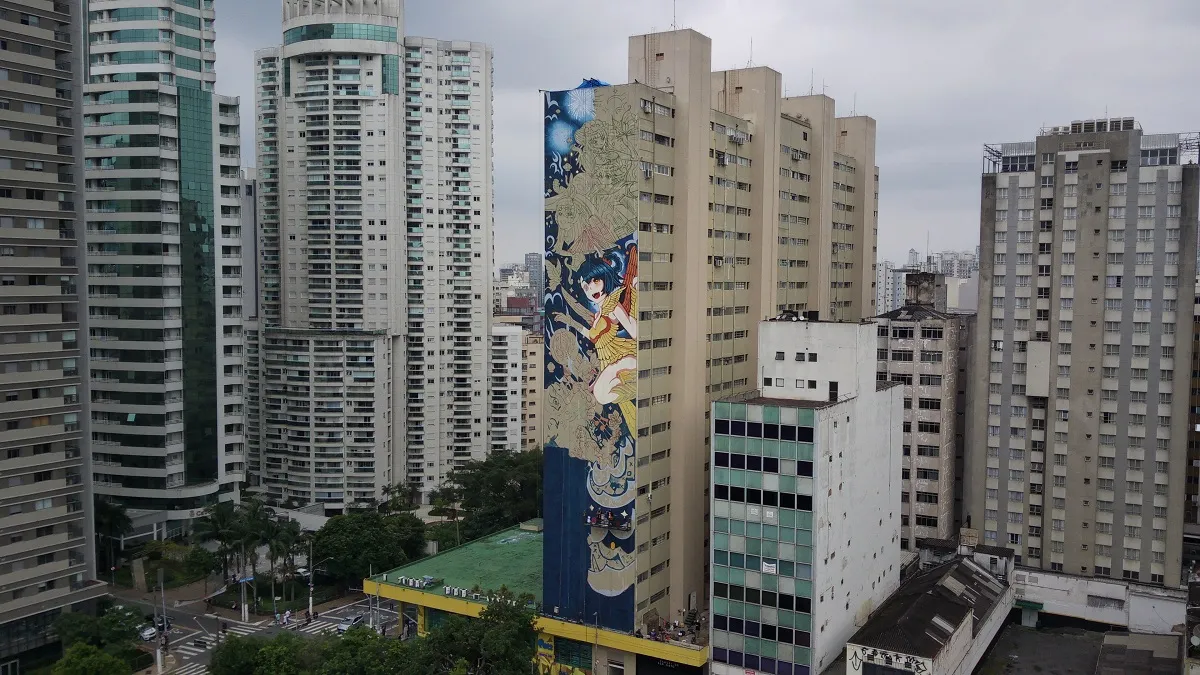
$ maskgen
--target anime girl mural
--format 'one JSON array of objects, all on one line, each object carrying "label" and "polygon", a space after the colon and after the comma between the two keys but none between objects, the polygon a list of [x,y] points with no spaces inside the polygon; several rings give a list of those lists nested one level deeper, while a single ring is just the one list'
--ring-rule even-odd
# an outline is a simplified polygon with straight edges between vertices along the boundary
[{"label": "anime girl mural", "polygon": [[636,417],[637,343],[637,323],[632,314],[636,306],[637,286],[637,248],[632,243],[627,250],[613,249],[601,255],[590,254],[581,265],[577,273],[581,290],[594,311],[587,336],[594,346],[599,359],[601,369],[592,385],[593,394],[601,405],[616,404],[621,411],[627,430],[632,431]]},{"label": "anime girl mural", "polygon": [[546,542],[543,562],[544,600],[564,616],[622,630],[632,630],[636,573],[636,472],[638,305],[638,137],[640,116],[622,92],[591,81],[576,89],[545,94],[545,372],[546,432],[544,453]]}]

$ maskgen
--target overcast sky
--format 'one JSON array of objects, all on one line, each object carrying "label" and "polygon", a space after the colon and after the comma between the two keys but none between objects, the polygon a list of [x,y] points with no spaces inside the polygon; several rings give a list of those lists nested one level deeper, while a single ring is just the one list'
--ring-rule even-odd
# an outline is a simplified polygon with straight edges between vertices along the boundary
[{"label": "overcast sky", "polygon": [[[879,258],[903,261],[910,246],[923,250],[928,235],[934,249],[973,249],[978,242],[979,179],[982,143],[1032,140],[1040,127],[1089,118],[1134,116],[1148,133],[1200,130],[1200,3],[1195,0],[1012,0],[1007,2],[919,1],[680,0],[675,5],[678,26],[696,29],[713,39],[713,69],[765,65],[782,72],[787,95],[808,94],[811,82],[837,100],[837,114],[862,113],[877,119],[880,178]],[[588,76],[619,84],[626,80],[627,36],[672,28],[673,2],[664,0],[407,0],[404,32],[409,35],[482,41],[494,47],[495,89],[496,262],[518,261],[526,251],[542,250],[542,123],[540,89],[569,89]],[[218,90],[242,97],[246,162],[253,163],[253,50],[280,42],[279,0],[218,0],[217,5]]]}]

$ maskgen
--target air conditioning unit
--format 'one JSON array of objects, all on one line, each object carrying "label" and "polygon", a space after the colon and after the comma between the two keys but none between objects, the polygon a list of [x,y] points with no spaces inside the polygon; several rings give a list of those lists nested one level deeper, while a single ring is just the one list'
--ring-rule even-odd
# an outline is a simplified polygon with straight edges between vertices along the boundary
[{"label": "air conditioning unit", "polygon": [[723,264],[723,258],[721,257],[714,257],[713,259],[713,263],[715,267],[721,267]]},{"label": "air conditioning unit", "polygon": [[791,159],[794,161],[798,161],[803,158],[801,152],[797,151],[792,151],[791,155]]},{"label": "air conditioning unit", "polygon": [[652,170],[650,166],[643,166],[642,169],[644,179],[650,179],[652,176]]},{"label": "air conditioning unit", "polygon": [[725,155],[721,154],[716,156],[716,161],[717,165],[722,167],[727,166],[727,160]]},{"label": "air conditioning unit", "polygon": [[653,105],[651,101],[643,100],[641,105],[643,112],[647,113],[651,113],[653,110]]}]

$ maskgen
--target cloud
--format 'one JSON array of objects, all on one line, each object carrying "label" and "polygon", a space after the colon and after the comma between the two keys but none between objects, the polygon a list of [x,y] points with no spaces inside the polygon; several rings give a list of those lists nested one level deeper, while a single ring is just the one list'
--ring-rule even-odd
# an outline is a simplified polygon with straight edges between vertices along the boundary
[{"label": "cloud", "polygon": [[[1194,63],[1200,62],[1200,42],[1192,39],[1200,22],[1200,4],[1189,0],[1164,0],[1132,6],[1115,0],[1015,0],[1001,4],[942,1],[799,3],[782,0],[684,0],[609,0],[605,2],[551,2],[547,0],[407,0],[406,34],[488,42],[494,49],[496,232],[496,261],[519,260],[525,251],[541,250],[541,122],[539,89],[567,89],[588,76],[616,83],[626,81],[627,36],[680,26],[693,28],[713,38],[713,69],[740,67],[751,61],[781,71],[788,95],[822,90],[837,100],[838,114],[868,114],[877,120],[880,179],[879,257],[902,260],[913,241],[929,238],[938,248],[973,249],[978,241],[979,178],[982,143],[1033,139],[1041,126],[1108,116],[1136,116],[1148,133],[1194,130],[1194,111],[1200,108],[1200,89],[1191,86]],[[279,43],[280,7],[278,0],[239,0],[217,4],[219,91],[242,96],[246,157],[253,158],[253,50]]]}]

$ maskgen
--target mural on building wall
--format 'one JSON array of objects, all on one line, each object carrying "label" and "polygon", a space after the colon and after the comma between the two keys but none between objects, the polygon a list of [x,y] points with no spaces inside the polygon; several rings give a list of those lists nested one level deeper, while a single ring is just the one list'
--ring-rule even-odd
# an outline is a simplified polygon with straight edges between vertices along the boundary
[{"label": "mural on building wall", "polygon": [[582,88],[545,94],[545,397],[546,413],[544,605],[561,616],[621,630],[632,630],[636,572],[633,530],[636,489],[637,302],[638,122],[632,106],[617,89],[587,82]]}]

